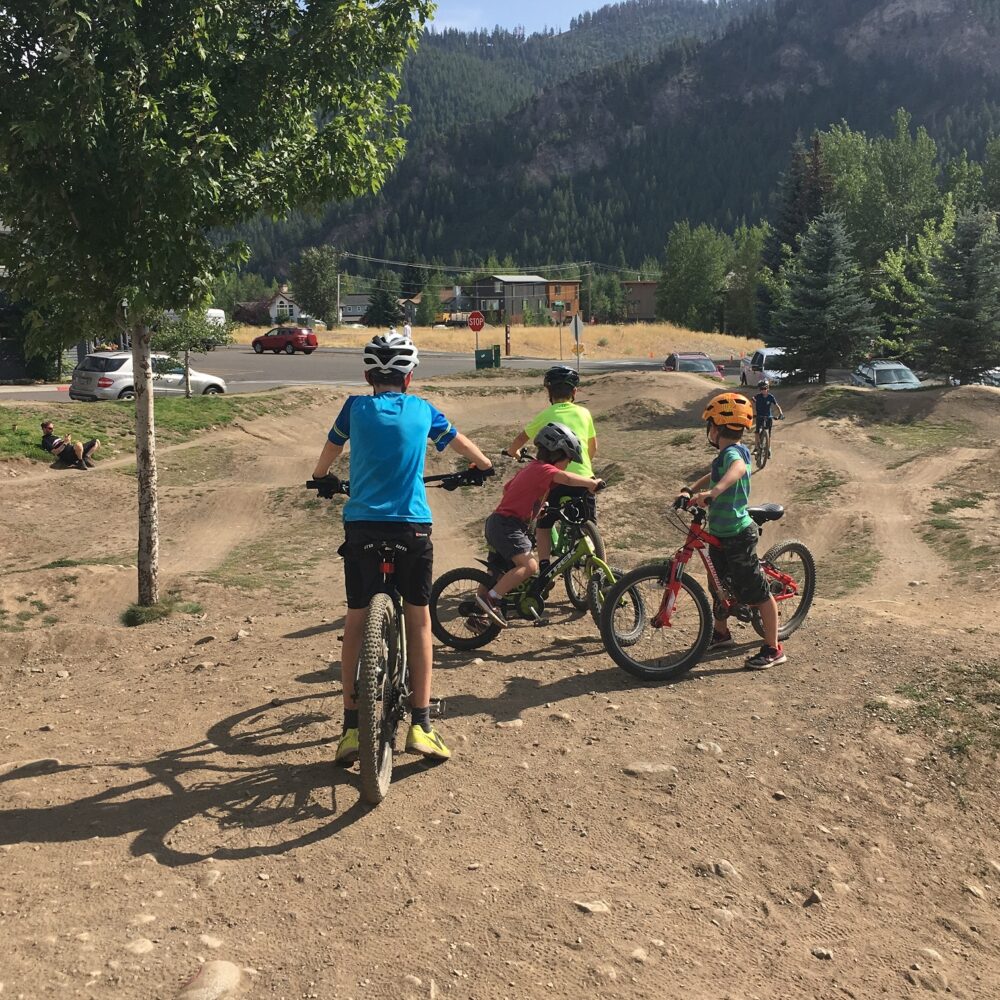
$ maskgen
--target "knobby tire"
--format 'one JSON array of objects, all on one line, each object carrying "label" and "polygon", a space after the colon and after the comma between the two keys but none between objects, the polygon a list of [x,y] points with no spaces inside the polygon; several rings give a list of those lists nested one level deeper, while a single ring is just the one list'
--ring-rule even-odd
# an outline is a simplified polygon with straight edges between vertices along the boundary
[{"label": "knobby tire", "polygon": [[359,713],[359,759],[361,795],[368,804],[377,805],[385,798],[391,782],[395,733],[387,733],[383,725],[383,713],[391,711],[391,674],[399,648],[395,605],[387,594],[377,594],[371,599],[365,624],[359,663],[359,675],[356,696]]},{"label": "knobby tire", "polygon": [[[470,650],[485,646],[499,635],[501,627],[487,618],[488,625],[481,634],[475,635],[465,625],[465,605],[469,605],[469,611],[482,614],[477,604],[473,609],[474,596],[479,585],[485,585],[488,589],[496,581],[484,570],[468,567],[452,570],[442,575],[433,584],[429,604],[432,632],[441,643],[455,649]],[[463,607],[459,607],[460,597]]]},{"label": "knobby tire", "polygon": [[[815,593],[816,579],[816,569],[814,557],[803,542],[793,539],[776,544],[769,549],[762,558],[762,563],[771,565],[780,570],[780,561],[783,556],[793,554],[801,561],[803,579],[799,581],[799,600],[794,611],[786,620],[782,618],[782,607],[791,601],[778,601],[779,623],[779,640],[783,641],[792,634],[804,623],[812,604]],[[758,612],[755,611],[752,618],[753,625],[758,634],[763,637],[763,626]],[[775,587],[781,586],[777,581],[767,576],[769,584]]]}]

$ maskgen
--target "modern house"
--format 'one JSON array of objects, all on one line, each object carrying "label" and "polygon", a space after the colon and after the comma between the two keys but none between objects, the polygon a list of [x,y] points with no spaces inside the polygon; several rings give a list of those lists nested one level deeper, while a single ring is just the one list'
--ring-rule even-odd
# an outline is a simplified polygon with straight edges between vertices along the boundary
[{"label": "modern house", "polygon": [[653,322],[656,318],[656,294],[657,282],[653,280],[623,280],[621,284],[624,292],[627,320],[633,322]]},{"label": "modern house", "polygon": [[461,297],[470,299],[472,308],[482,312],[489,322],[501,325],[523,323],[526,312],[536,315],[546,312],[549,308],[548,283],[546,279],[536,275],[511,275],[496,274],[476,277],[473,282],[462,286]]},{"label": "modern house", "polygon": [[[572,280],[560,279],[556,281],[547,281],[547,295],[548,307],[552,314],[553,321],[557,323],[561,317],[567,321],[580,312],[580,296],[581,280]],[[564,305],[561,310],[555,306],[558,301]]]}]

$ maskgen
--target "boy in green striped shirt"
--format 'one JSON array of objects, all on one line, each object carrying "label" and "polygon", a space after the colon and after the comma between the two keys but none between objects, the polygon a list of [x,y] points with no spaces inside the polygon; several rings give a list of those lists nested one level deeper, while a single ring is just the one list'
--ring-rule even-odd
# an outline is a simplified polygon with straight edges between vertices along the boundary
[{"label": "boy in green striped shirt", "polygon": [[[737,392],[719,394],[711,400],[703,413],[709,442],[720,451],[709,473],[681,491],[694,504],[708,509],[707,530],[719,540],[721,548],[710,548],[710,557],[720,578],[729,574],[737,600],[759,610],[765,639],[760,651],[745,661],[747,669],[760,670],[785,662],[787,658],[778,637],[778,611],[756,553],[759,530],[749,514],[751,455],[742,441],[743,432],[754,424],[753,406],[746,397]],[[725,617],[717,614],[711,648],[719,648],[733,643]]]}]

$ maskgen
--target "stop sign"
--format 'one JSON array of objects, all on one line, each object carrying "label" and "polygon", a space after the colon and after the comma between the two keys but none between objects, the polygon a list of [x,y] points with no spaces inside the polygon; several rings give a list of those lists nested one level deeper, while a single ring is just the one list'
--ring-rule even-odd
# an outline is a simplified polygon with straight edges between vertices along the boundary
[{"label": "stop sign", "polygon": [[478,333],[485,327],[485,316],[479,311],[474,311],[469,314],[468,321],[468,326],[473,332]]}]

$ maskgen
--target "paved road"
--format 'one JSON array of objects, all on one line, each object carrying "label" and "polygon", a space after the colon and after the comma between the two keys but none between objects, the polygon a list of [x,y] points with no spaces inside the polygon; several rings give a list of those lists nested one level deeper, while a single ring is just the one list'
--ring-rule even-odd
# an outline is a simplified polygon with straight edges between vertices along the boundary
[{"label": "paved road", "polygon": [[[362,386],[361,360],[358,348],[320,348],[311,355],[255,354],[248,346],[236,345],[218,349],[208,354],[190,356],[192,368],[225,378],[229,392],[253,392],[281,386],[301,384],[308,385]],[[417,371],[418,381],[430,381],[436,376],[474,370],[474,362],[469,353],[421,352],[421,362]],[[1,386],[0,401],[39,400],[54,402],[69,402],[66,386]],[[585,372],[659,369],[663,361],[649,360],[599,362],[583,361],[580,369]],[[516,369],[537,369],[556,364],[559,360],[512,357],[503,359],[504,367]]]}]

